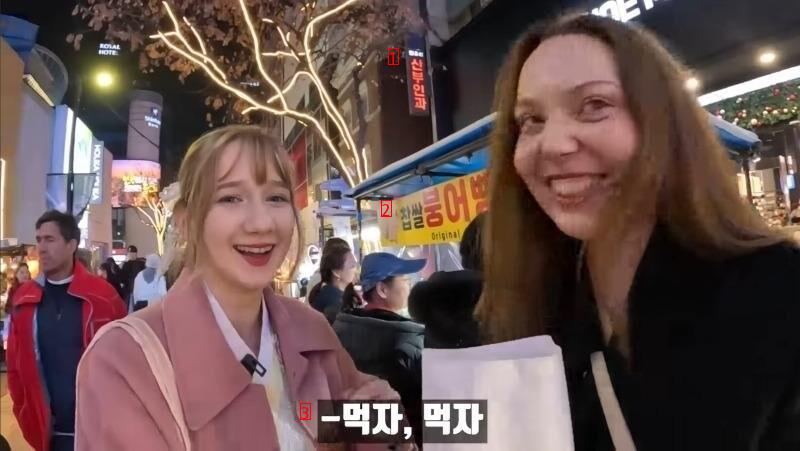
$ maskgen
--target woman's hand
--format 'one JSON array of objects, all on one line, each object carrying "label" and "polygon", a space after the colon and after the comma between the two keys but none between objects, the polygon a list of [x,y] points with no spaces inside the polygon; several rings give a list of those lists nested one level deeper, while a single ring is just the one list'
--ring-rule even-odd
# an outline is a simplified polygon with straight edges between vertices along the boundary
[{"label": "woman's hand", "polygon": [[360,387],[348,390],[344,392],[343,396],[345,400],[378,400],[383,401],[396,400],[400,400],[399,394],[391,388],[391,386],[385,381],[376,377]]}]

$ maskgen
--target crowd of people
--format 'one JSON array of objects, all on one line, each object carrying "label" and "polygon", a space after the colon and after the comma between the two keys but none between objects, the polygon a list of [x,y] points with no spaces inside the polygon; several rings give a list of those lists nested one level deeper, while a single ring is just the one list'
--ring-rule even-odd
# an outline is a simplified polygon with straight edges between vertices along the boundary
[{"label": "crowd of people", "polygon": [[96,277],[74,258],[80,236],[74,217],[48,211],[35,225],[43,276],[28,282],[22,268],[13,297],[8,379],[15,414],[26,439],[37,450],[61,450],[316,449],[316,422],[299,421],[296,402],[327,400],[401,400],[416,444],[386,444],[383,449],[422,447],[421,420],[422,352],[423,348],[464,348],[547,334],[562,348],[576,450],[788,450],[800,448],[800,255],[797,245],[765,224],[740,198],[728,174],[724,153],[695,98],[684,89],[684,70],[646,30],[603,18],[582,16],[556,19],[533,27],[512,49],[498,81],[490,169],[490,209],[467,226],[460,247],[463,270],[437,273],[412,287],[408,279],[426,264],[379,251],[358,259],[346,241],[332,238],[323,246],[318,281],[313,283],[306,303],[278,295],[269,287],[286,258],[300,231],[290,158],[268,131],[258,126],[231,125],[207,132],[190,146],[179,171],[180,196],[174,214],[181,252],[179,275],[167,292],[156,258],[139,261],[134,253],[122,269],[107,260]]}]

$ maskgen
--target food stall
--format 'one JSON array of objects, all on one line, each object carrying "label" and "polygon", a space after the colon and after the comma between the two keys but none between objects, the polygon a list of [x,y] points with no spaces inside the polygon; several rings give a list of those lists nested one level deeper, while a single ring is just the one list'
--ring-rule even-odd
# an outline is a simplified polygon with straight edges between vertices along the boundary
[{"label": "food stall", "polygon": [[[495,117],[494,113],[431,145],[378,171],[346,194],[356,201],[359,241],[379,240],[383,250],[399,256],[428,259],[428,264],[423,271],[423,277],[434,271],[460,269],[459,242],[464,229],[475,216],[488,208],[488,139]],[[709,114],[709,119],[734,160],[746,161],[757,151],[760,141],[757,135]],[[364,217],[365,208],[377,213],[373,219]]]}]

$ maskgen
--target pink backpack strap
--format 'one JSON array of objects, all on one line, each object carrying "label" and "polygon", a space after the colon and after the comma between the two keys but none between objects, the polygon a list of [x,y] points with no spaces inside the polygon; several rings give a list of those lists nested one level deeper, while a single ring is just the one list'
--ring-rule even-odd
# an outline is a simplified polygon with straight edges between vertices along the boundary
[{"label": "pink backpack strap", "polygon": [[[168,355],[160,340],[150,326],[143,320],[137,317],[129,316],[128,317],[109,323],[99,330],[85,351],[90,351],[100,338],[111,330],[120,329],[128,333],[131,337],[140,347],[146,359],[161,392],[167,403],[183,445],[183,450],[191,451],[191,442],[175,381],[174,370]],[[78,369],[80,373],[80,363]],[[80,449],[76,444],[76,449]]]}]

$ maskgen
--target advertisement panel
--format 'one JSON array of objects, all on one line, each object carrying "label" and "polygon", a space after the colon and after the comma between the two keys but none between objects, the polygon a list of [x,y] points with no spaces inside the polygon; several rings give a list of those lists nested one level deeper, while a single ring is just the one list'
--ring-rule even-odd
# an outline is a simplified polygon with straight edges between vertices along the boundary
[{"label": "advertisement panel", "polygon": [[460,241],[464,229],[475,216],[488,209],[488,174],[484,169],[394,200],[391,209],[392,213],[390,218],[381,218],[380,225],[383,232],[381,238],[382,244],[389,247],[434,244]]},{"label": "advertisement panel", "polygon": [[158,192],[161,171],[160,164],[147,160],[115,160],[112,164],[111,187],[111,203],[113,208],[124,207],[142,204],[143,195],[153,192]]},{"label": "advertisement panel", "polygon": [[76,120],[76,130],[74,148],[73,173],[92,173],[92,152],[93,136],[91,130],[79,119]]}]

